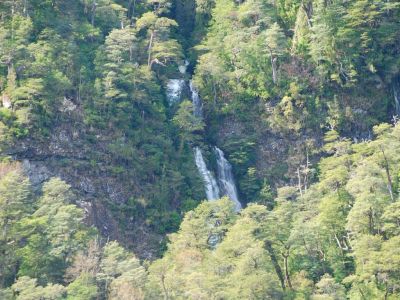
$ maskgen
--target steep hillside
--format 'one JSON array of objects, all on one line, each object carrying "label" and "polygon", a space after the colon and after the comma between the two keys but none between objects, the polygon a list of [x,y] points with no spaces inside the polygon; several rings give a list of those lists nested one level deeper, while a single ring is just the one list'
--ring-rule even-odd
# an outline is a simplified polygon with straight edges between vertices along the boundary
[{"label": "steep hillside", "polygon": [[0,4],[0,233],[0,299],[346,299],[397,299],[399,282],[398,239],[399,162],[400,70],[400,5],[399,1],[234,0],[2,0]]},{"label": "steep hillside", "polygon": [[[23,167],[29,175],[33,184],[39,186],[51,176],[59,176],[72,185],[89,215],[88,220],[96,225],[104,235],[123,240],[128,244],[135,245],[139,254],[145,257],[151,256],[158,252],[163,233],[177,229],[183,211],[190,209],[203,197],[201,182],[194,165],[191,151],[175,151],[180,143],[176,135],[176,129],[169,119],[169,112],[164,91],[167,75],[177,73],[177,67],[182,57],[181,47],[177,40],[177,23],[173,20],[159,15],[169,14],[170,4],[142,4],[102,2],[58,1],[39,2],[33,1],[11,1],[0,4],[3,17],[1,31],[2,90],[1,127],[2,155],[23,162]],[[149,52],[149,38],[154,47],[154,51]]]}]

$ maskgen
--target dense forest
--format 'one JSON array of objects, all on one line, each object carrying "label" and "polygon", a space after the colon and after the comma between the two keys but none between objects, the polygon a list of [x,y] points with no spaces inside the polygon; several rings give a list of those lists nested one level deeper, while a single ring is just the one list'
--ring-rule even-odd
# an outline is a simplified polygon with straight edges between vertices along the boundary
[{"label": "dense forest", "polygon": [[395,0],[5,0],[0,0],[0,300],[203,299],[400,299],[400,2]]}]

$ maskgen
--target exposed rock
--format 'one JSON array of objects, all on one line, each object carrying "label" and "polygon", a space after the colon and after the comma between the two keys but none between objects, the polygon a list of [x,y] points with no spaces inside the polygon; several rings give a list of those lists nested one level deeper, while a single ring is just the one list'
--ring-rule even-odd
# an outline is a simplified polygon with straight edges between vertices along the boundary
[{"label": "exposed rock", "polygon": [[[133,250],[137,256],[144,259],[155,258],[158,252],[160,240],[164,240],[162,235],[155,233],[153,229],[147,226],[144,219],[140,217],[129,218],[129,216],[123,219],[124,227],[122,228],[120,222],[123,215],[116,212],[115,208],[126,205],[128,199],[141,197],[144,189],[139,184],[136,176],[132,175],[134,170],[127,167],[128,174],[114,174],[112,170],[116,162],[109,152],[108,146],[112,141],[96,131],[93,136],[97,135],[100,139],[91,140],[80,115],[76,109],[72,114],[65,114],[60,117],[60,121],[54,126],[50,136],[41,139],[30,137],[19,141],[7,149],[7,154],[21,162],[23,169],[31,181],[35,191],[39,191],[43,183],[53,177],[59,177],[71,186],[76,196],[74,202],[85,210],[86,218],[86,223],[95,226],[104,237],[111,240],[116,240]],[[70,126],[73,118],[74,126]]]},{"label": "exposed rock", "polygon": [[95,189],[94,185],[91,180],[90,178],[86,177],[82,177],[80,184],[81,189],[85,192],[88,193],[94,194],[95,193]]},{"label": "exposed rock", "polygon": [[69,112],[73,111],[77,109],[77,105],[74,104],[71,99],[67,99],[65,96],[61,104],[61,107],[59,108],[61,112]]},{"label": "exposed rock", "polygon": [[43,163],[44,162],[36,161],[31,161],[27,159],[23,159],[25,160],[22,160],[22,167],[24,171],[26,173],[35,189],[39,189],[42,183],[49,179],[52,175],[52,174],[48,169]]}]

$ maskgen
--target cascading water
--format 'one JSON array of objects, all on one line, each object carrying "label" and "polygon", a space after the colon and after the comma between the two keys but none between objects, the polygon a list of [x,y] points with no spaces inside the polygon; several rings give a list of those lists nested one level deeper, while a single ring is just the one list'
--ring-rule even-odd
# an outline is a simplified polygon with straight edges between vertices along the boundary
[{"label": "cascading water", "polygon": [[194,86],[192,80],[191,80],[189,84],[190,89],[192,98],[193,109],[193,113],[195,117],[200,118],[202,118],[202,103],[200,98],[198,92]]},{"label": "cascading water", "polygon": [[172,105],[178,102],[181,98],[182,92],[185,85],[185,80],[183,79],[169,79],[166,88],[167,98],[169,105]]},{"label": "cascading water", "polygon": [[[212,173],[208,169],[203,157],[201,149],[198,147],[194,148],[195,155],[195,159],[196,165],[203,180],[206,192],[207,200],[212,201],[220,198],[220,193],[218,185]],[[198,118],[202,118],[202,104],[199,96],[197,91],[193,85],[193,81],[189,81],[189,85],[191,93],[193,108],[193,112],[194,116]]]},{"label": "cascading water", "polygon": [[399,86],[400,84],[398,79],[393,85],[393,89],[395,105],[395,112],[397,116],[400,116],[400,90]]},{"label": "cascading water", "polygon": [[208,169],[205,162],[200,148],[199,147],[195,147],[194,149],[196,165],[204,182],[204,184],[206,192],[207,200],[211,201],[214,200],[219,199],[220,192],[216,181],[213,175]]},{"label": "cascading water", "polygon": [[[232,171],[232,167],[226,159],[222,150],[216,147],[215,148],[218,170],[217,169],[219,188],[211,172],[208,170],[203,158],[200,148],[196,147],[195,150],[195,154],[196,164],[199,171],[203,178],[205,185],[207,197],[208,200],[213,200],[219,197],[221,189],[221,195],[227,196],[234,202],[236,212],[242,209],[241,203],[239,202],[237,190],[234,180]],[[193,113],[197,118],[203,118],[202,111],[202,102],[197,91],[194,86],[191,80],[189,85],[192,97]]]},{"label": "cascading water", "polygon": [[178,68],[178,69],[181,74],[185,74],[188,66],[189,66],[189,61],[187,60],[185,60],[183,65],[179,65]]},{"label": "cascading water", "polygon": [[[218,169],[217,171],[218,179],[216,180],[212,172],[207,167],[201,149],[198,147],[194,147],[195,162],[198,170],[203,180],[206,194],[207,200],[212,201],[220,198],[220,196],[227,196],[234,202],[236,211],[242,210],[242,207],[238,197],[237,189],[233,178],[232,167],[226,159],[222,150],[216,147],[214,148]],[[181,99],[182,93],[186,83],[184,79],[171,79],[168,80],[166,89],[168,101],[170,105],[177,103]],[[193,107],[193,113],[195,117],[203,119],[202,102],[198,92],[194,86],[192,80],[189,83]],[[189,64],[189,62],[185,60],[183,65],[178,66],[179,72],[184,75]]]},{"label": "cascading water", "polygon": [[237,190],[234,180],[231,164],[227,161],[222,150],[217,147],[214,148],[216,154],[218,173],[218,181],[222,191],[222,194],[226,195],[234,202],[236,211],[241,211],[242,207],[241,203],[239,202]]}]

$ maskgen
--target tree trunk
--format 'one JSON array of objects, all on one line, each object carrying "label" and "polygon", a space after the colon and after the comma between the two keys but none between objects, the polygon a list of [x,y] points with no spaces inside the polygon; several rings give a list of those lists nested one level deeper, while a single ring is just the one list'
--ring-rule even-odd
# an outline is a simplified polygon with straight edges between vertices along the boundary
[{"label": "tree trunk", "polygon": [[127,15],[128,18],[131,22],[130,22],[132,26],[133,21],[132,23],[133,20],[135,16],[136,2],[138,1],[134,0],[129,0]]},{"label": "tree trunk", "polygon": [[277,58],[273,56],[272,52],[270,52],[271,59],[272,71],[272,75],[273,83],[276,84],[277,84],[278,79],[277,76],[277,67],[276,62],[277,64]]},{"label": "tree trunk", "polygon": [[368,213],[369,227],[369,232],[370,234],[374,234],[373,216],[373,211],[371,207],[370,208]]},{"label": "tree trunk", "polygon": [[28,16],[27,11],[27,0],[24,0],[23,9],[23,13],[26,18]]},{"label": "tree trunk", "polygon": [[285,247],[287,252],[284,255],[283,253],[284,263],[285,277],[287,284],[291,290],[292,289],[293,289],[290,278],[288,269],[288,265],[289,249],[286,247]]},{"label": "tree trunk", "polygon": [[[15,1],[12,2],[11,11],[11,16],[13,17],[15,13]],[[12,24],[11,24],[12,26],[14,25]]]},{"label": "tree trunk", "polygon": [[388,284],[386,282],[385,287],[385,291],[384,300],[387,300],[389,292]]},{"label": "tree trunk", "polygon": [[307,23],[310,29],[312,26],[312,13],[313,9],[311,1],[310,3],[309,1],[306,5],[303,1],[301,4],[302,8],[304,11],[306,15],[307,19]]},{"label": "tree trunk", "polygon": [[163,274],[161,279],[162,283],[162,287],[164,292],[164,299],[167,300],[169,299],[168,292],[165,285],[165,277]]},{"label": "tree trunk", "polygon": [[133,49],[134,51],[133,46],[130,46],[129,51],[129,61],[132,62],[133,60]]},{"label": "tree trunk", "polygon": [[272,263],[275,269],[275,271],[279,279],[282,289],[285,290],[286,288],[285,283],[285,279],[281,268],[276,257],[276,255],[274,249],[273,249],[270,241],[265,241],[264,245],[270,256],[271,260]]},{"label": "tree trunk", "polygon": [[132,10],[133,12],[133,0],[129,0],[127,12],[127,17],[130,21],[132,19],[133,15]]},{"label": "tree trunk", "polygon": [[388,189],[392,202],[394,202],[393,189],[392,181],[390,173],[389,164],[386,156],[384,152],[383,147],[380,147],[384,158],[385,165],[385,169],[388,182]]},{"label": "tree trunk", "polygon": [[335,232],[334,237],[335,239],[339,248],[344,251],[348,251],[349,249],[348,245],[347,244],[343,239],[342,242],[339,240],[339,238]]},{"label": "tree trunk", "polygon": [[93,0],[92,3],[92,7],[91,11],[92,9],[91,21],[91,25],[94,26],[95,17],[96,9],[97,5],[95,0]]},{"label": "tree trunk", "polygon": [[79,81],[77,93],[77,101],[80,105],[81,101],[81,94],[82,78],[82,74],[80,69],[79,74]]},{"label": "tree trunk", "polygon": [[307,192],[308,186],[308,175],[310,171],[309,166],[310,168],[310,165],[308,149],[306,151],[306,166],[304,180],[304,192]]},{"label": "tree trunk", "polygon": [[213,88],[213,97],[214,95],[213,100],[214,107],[216,106],[217,100],[217,93],[216,86],[214,80],[212,80]]},{"label": "tree trunk", "polygon": [[154,31],[152,31],[150,37],[150,39],[148,49],[148,67],[151,68],[151,54],[153,42],[154,36]]},{"label": "tree trunk", "polygon": [[398,88],[396,84],[393,84],[393,90],[395,105],[395,114],[398,116],[400,116],[400,95],[398,91]]},{"label": "tree trunk", "polygon": [[303,195],[302,191],[301,178],[300,169],[298,166],[297,170],[298,182],[298,189],[301,196]]},{"label": "tree trunk", "polygon": [[362,297],[362,299],[367,299],[361,288],[358,289]]}]

